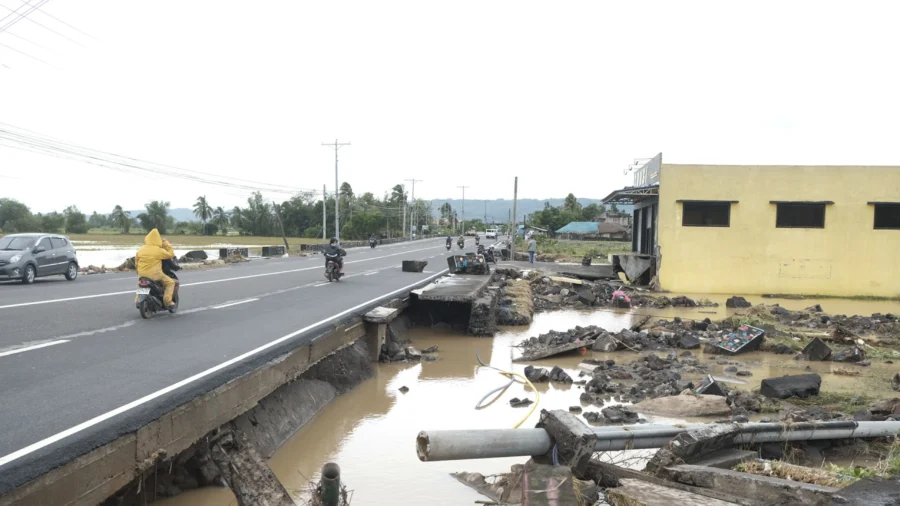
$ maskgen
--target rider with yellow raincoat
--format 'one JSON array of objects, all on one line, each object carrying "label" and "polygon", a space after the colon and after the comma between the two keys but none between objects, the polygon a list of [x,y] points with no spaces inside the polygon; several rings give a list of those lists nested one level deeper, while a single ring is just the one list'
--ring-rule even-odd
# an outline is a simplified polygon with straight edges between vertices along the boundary
[{"label": "rider with yellow raincoat", "polygon": [[167,309],[173,307],[173,295],[177,281],[163,273],[161,261],[173,258],[175,254],[171,244],[160,236],[156,227],[147,234],[144,240],[144,245],[137,252],[135,260],[138,278],[144,277],[160,283],[164,286],[164,303]]}]

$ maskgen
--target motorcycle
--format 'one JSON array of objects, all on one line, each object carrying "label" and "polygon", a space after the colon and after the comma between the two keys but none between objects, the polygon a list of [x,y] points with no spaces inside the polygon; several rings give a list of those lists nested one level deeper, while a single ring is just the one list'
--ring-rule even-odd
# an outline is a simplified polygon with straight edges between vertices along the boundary
[{"label": "motorcycle", "polygon": [[340,266],[336,258],[332,257],[326,255],[327,260],[325,272],[325,276],[329,282],[334,281],[338,281],[343,275],[340,269]]},{"label": "motorcycle", "polygon": [[460,250],[464,249],[464,243],[458,243],[458,246]]},{"label": "motorcycle", "polygon": [[493,246],[486,248],[482,245],[478,245],[477,253],[484,257],[486,262],[492,262],[497,265],[497,261],[494,252]]},{"label": "motorcycle", "polygon": [[370,248],[375,248],[377,243],[378,242],[374,239],[370,239],[369,242]]},{"label": "motorcycle", "polygon": [[164,296],[164,286],[160,283],[145,277],[140,277],[136,293],[135,304],[142,318],[147,319],[151,318],[153,314],[167,310],[171,313],[176,313],[179,302],[179,286],[178,279],[174,272],[182,269],[174,258],[162,261],[162,269],[164,274],[176,280],[173,298],[174,307],[170,309],[165,307],[163,300]]},{"label": "motorcycle", "polygon": [[448,251],[451,250],[452,246],[452,244],[451,242],[447,242],[446,244],[446,248]]}]

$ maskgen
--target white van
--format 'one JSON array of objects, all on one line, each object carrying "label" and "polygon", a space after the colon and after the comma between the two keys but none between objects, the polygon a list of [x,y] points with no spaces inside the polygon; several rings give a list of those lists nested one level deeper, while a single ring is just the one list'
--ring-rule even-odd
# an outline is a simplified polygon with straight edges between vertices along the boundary
[{"label": "white van", "polygon": [[496,239],[497,237],[498,229],[496,228],[491,228],[486,230],[485,237],[489,239]]}]

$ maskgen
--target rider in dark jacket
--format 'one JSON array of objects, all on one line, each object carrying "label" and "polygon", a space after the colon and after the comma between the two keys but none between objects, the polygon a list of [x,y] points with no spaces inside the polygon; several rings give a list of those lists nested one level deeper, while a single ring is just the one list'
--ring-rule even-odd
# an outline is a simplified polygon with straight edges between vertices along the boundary
[{"label": "rider in dark jacket", "polygon": [[328,246],[325,247],[324,254],[326,261],[326,267],[329,260],[335,260],[338,264],[342,273],[343,267],[343,256],[346,256],[346,251],[340,247],[337,238],[332,238]]}]

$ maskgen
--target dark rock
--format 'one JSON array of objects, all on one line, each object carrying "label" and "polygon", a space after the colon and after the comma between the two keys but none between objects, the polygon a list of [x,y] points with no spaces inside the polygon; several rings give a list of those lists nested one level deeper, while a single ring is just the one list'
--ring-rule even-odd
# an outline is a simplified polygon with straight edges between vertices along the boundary
[{"label": "dark rock", "polygon": [[610,335],[608,333],[604,333],[599,336],[592,346],[592,351],[603,352],[611,352],[616,351],[618,345],[614,338]]},{"label": "dark rock", "polygon": [[765,459],[778,460],[782,459],[784,455],[782,450],[783,444],[779,443],[764,443],[759,446],[761,457]]},{"label": "dark rock", "polygon": [[744,370],[741,370],[736,373],[736,376],[743,377],[748,377],[752,376],[752,372]]},{"label": "dark rock", "polygon": [[894,398],[892,399],[885,399],[878,401],[871,405],[869,409],[873,414],[888,415],[893,413],[896,406],[900,405],[900,398]]},{"label": "dark rock", "polygon": [[631,424],[636,423],[639,419],[639,415],[628,407],[622,406],[617,406],[613,407],[607,407],[602,409],[601,412],[608,421],[610,423],[616,424],[621,423]]},{"label": "dark rock", "polygon": [[573,381],[570,375],[558,366],[554,366],[550,373],[550,381],[556,382],[567,383],[572,383]]},{"label": "dark rock", "polygon": [[400,392],[405,394],[406,393],[410,390],[409,389],[407,386],[401,386],[399,389]]},{"label": "dark rock", "polygon": [[894,391],[900,391],[900,373],[895,373],[891,380],[891,386]]},{"label": "dark rock", "polygon": [[761,412],[761,402],[758,395],[748,392],[738,392],[732,400],[732,406],[751,412]]},{"label": "dark rock", "polygon": [[737,372],[738,370],[739,369],[735,366],[729,366],[724,368],[724,372],[733,373]]},{"label": "dark rock", "polygon": [[206,252],[202,250],[197,250],[193,251],[190,251],[181,257],[180,261],[185,262],[193,262],[207,260],[208,256]]},{"label": "dark rock", "polygon": [[570,406],[569,408],[569,412],[577,414],[582,412],[582,408],[579,406]]},{"label": "dark rock", "polygon": [[824,361],[831,358],[832,352],[831,348],[826,345],[819,337],[815,338],[803,349],[802,353],[808,360],[815,361]]},{"label": "dark rock", "polygon": [[709,323],[707,322],[699,322],[695,321],[693,324],[693,328],[697,330],[704,331],[708,330]]},{"label": "dark rock", "polygon": [[419,273],[424,270],[428,263],[427,261],[423,260],[402,260],[402,272],[408,272]]},{"label": "dark rock", "polygon": [[421,349],[421,353],[425,354],[438,352],[439,348],[437,345],[435,345],[422,350]]},{"label": "dark rock", "polygon": [[618,369],[614,369],[607,371],[607,375],[611,378],[624,380],[633,379],[633,375],[629,372],[624,370]]},{"label": "dark rock", "polygon": [[538,368],[528,365],[524,370],[524,374],[528,380],[533,383],[546,382],[550,380],[550,373],[544,368]]},{"label": "dark rock", "polygon": [[534,402],[527,398],[520,399],[515,397],[509,401],[511,407],[525,407],[530,405]]},{"label": "dark rock", "polygon": [[853,418],[854,421],[873,421],[874,419],[872,413],[868,409],[864,408],[860,408],[854,413]]},{"label": "dark rock", "polygon": [[794,352],[792,348],[782,343],[778,343],[772,347],[772,351],[777,354],[791,354]]},{"label": "dark rock", "polygon": [[438,361],[438,357],[431,355],[422,355],[421,357],[421,361],[426,362]]},{"label": "dark rock", "polygon": [[823,310],[821,306],[822,305],[817,304],[816,305],[809,307],[808,307],[803,311],[816,312],[822,312]]},{"label": "dark rock", "polygon": [[773,309],[772,313],[779,316],[788,316],[791,314],[790,311],[782,307],[776,305]]},{"label": "dark rock", "polygon": [[600,412],[588,411],[583,413],[583,417],[589,422],[594,423],[598,423],[603,417]]},{"label": "dark rock", "polygon": [[747,423],[749,422],[749,418],[745,415],[735,415],[731,418],[731,422],[740,423]]},{"label": "dark rock", "polygon": [[871,505],[895,505],[900,504],[900,483],[894,479],[887,479],[875,477],[861,479],[835,492],[830,505],[850,505],[854,506]]},{"label": "dark rock", "polygon": [[768,398],[784,399],[796,396],[802,398],[806,398],[812,395],[818,395],[821,384],[821,376],[817,374],[804,374],[802,375],[786,376],[764,379],[761,384],[760,393]]},{"label": "dark rock", "polygon": [[696,349],[700,347],[700,340],[695,336],[691,334],[684,334],[681,338],[678,343],[678,347],[684,349]]},{"label": "dark rock", "polygon": [[752,304],[744,298],[739,296],[732,296],[726,300],[726,308],[747,308],[752,306]]}]

